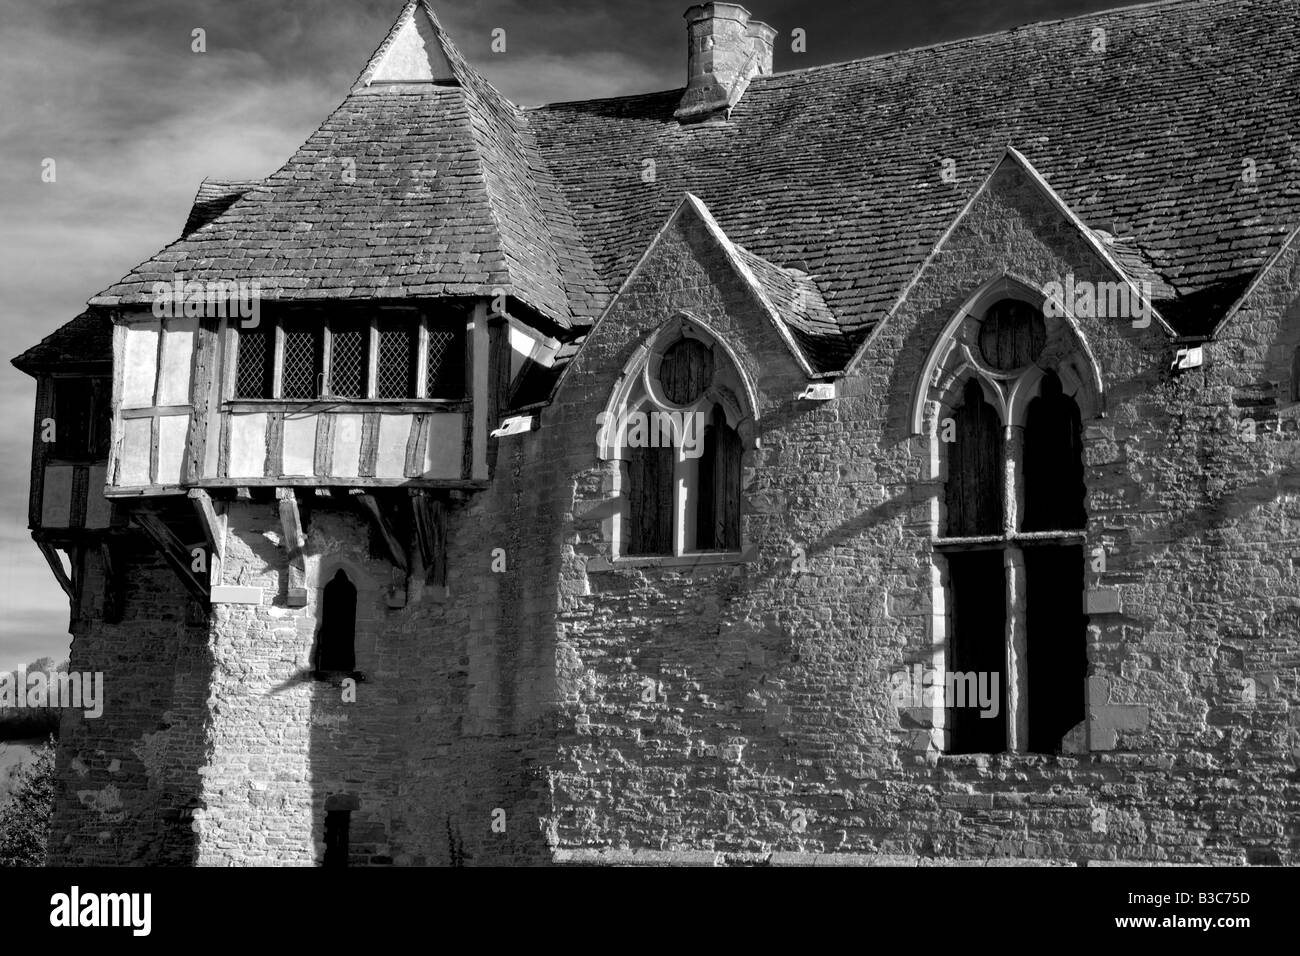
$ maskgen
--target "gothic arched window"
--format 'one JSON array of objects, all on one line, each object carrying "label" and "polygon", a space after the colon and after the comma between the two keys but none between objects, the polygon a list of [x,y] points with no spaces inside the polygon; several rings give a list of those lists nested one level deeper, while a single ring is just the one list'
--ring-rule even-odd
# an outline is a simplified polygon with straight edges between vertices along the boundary
[{"label": "gothic arched window", "polygon": [[968,378],[953,385],[951,404],[935,428],[947,465],[942,532],[934,542],[946,572],[948,618],[944,711],[949,753],[989,753],[1003,750],[1058,753],[1063,737],[1085,717],[1086,619],[1083,615],[1085,496],[1081,417],[1079,407],[1043,358],[1048,336],[1041,312],[1021,300],[1003,300],[990,306],[970,338],[979,344],[965,351]]},{"label": "gothic arched window", "polygon": [[355,629],[357,598],[357,591],[345,572],[341,568],[323,588],[321,600],[320,627],[317,636],[315,671],[320,674],[351,673],[355,671]]},{"label": "gothic arched window", "polygon": [[734,553],[742,550],[742,466],[744,451],[745,406],[737,396],[745,389],[727,353],[705,333],[684,322],[668,333],[666,348],[650,349],[640,366],[628,369],[623,393],[607,412],[607,435],[599,441],[606,456],[620,460],[622,493],[614,553],[623,557],[672,557],[703,553]]}]

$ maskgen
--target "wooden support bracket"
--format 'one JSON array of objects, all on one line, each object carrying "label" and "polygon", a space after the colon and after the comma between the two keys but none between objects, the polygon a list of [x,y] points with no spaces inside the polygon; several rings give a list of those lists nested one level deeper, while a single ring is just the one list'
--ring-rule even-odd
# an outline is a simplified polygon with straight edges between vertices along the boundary
[{"label": "wooden support bracket", "polygon": [[122,563],[113,552],[113,539],[108,536],[101,540],[100,547],[104,577],[102,608],[102,618],[105,623],[115,624],[120,622],[123,616],[126,587]]},{"label": "wooden support bracket", "polygon": [[428,583],[437,587],[446,587],[447,579],[446,536],[446,506],[444,500],[431,496],[424,490],[411,489],[410,498],[416,536]]},{"label": "wooden support bracket", "polygon": [[227,522],[225,513],[219,514],[210,495],[204,489],[191,489],[187,494],[195,508],[200,524],[203,529],[209,557],[208,563],[210,587],[221,584],[221,574],[224,563],[224,554]]},{"label": "wooden support bracket", "polygon": [[75,599],[76,595],[72,580],[64,567],[55,547],[50,543],[42,541],[36,541],[38,547],[54,573],[60,586],[71,601]]},{"label": "wooden support bracket", "polygon": [[351,489],[350,494],[354,496],[368,516],[384,542],[393,565],[387,602],[389,607],[396,608],[405,607],[407,600],[407,581],[409,574],[409,562],[405,549],[401,543],[396,530],[375,495],[358,489]]},{"label": "wooden support bracket", "polygon": [[192,569],[192,556],[190,550],[171,529],[159,515],[141,511],[132,514],[132,522],[144,532],[193,597],[206,609],[209,601],[208,585],[198,577]]},{"label": "wooden support bracket", "polygon": [[276,488],[276,494],[283,531],[284,545],[288,559],[288,583],[286,589],[286,604],[290,607],[304,607],[307,603],[307,597],[304,556],[305,539],[302,530],[302,524],[295,491],[291,488]]}]

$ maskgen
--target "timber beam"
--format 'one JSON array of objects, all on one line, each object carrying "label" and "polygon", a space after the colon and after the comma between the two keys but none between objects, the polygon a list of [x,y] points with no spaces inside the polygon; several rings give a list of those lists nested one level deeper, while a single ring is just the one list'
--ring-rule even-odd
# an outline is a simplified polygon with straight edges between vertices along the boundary
[{"label": "timber beam", "polygon": [[389,608],[403,608],[407,602],[407,585],[410,564],[405,548],[401,543],[397,530],[375,495],[360,489],[351,489],[350,493],[365,512],[384,543],[393,567],[387,601]]},{"label": "timber beam", "polygon": [[[210,594],[207,584],[197,576],[193,569],[193,556],[189,547],[179,538],[159,515],[144,510],[132,513],[132,522],[143,531],[195,600],[204,608],[208,606]],[[187,616],[192,620],[194,616],[192,612]]]},{"label": "timber beam", "polygon": [[433,497],[424,490],[412,489],[409,494],[416,537],[425,573],[426,582],[437,587],[446,587],[447,579],[446,536],[446,504],[441,498]]},{"label": "timber beam", "polygon": [[208,565],[210,587],[221,584],[221,573],[224,566],[224,556],[226,532],[226,515],[218,513],[211,497],[208,492],[202,489],[191,489],[187,494],[194,507],[204,534],[209,556]]},{"label": "timber beam", "polygon": [[104,577],[101,615],[104,622],[112,624],[118,623],[122,620],[127,582],[123,573],[124,569],[122,562],[114,553],[113,538],[107,537],[100,541],[100,549]]},{"label": "timber beam", "polygon": [[71,601],[75,601],[76,595],[73,583],[68,573],[65,569],[54,545],[46,541],[36,540],[37,545],[55,575],[60,586]]},{"label": "timber beam", "polygon": [[284,545],[288,559],[288,582],[286,588],[286,605],[290,607],[304,607],[307,603],[307,594],[304,556],[305,540],[296,494],[293,488],[279,487],[276,491],[283,534]]}]

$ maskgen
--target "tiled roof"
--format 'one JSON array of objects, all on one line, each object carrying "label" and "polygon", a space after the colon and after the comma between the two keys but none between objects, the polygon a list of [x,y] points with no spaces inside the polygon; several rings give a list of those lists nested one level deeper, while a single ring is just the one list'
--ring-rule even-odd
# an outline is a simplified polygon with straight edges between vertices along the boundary
[{"label": "tiled roof", "polygon": [[93,362],[110,363],[112,358],[112,324],[107,315],[92,309],[85,311],[56,330],[40,342],[12,360],[14,366],[27,373]]},{"label": "tiled roof", "polygon": [[[1195,0],[1133,7],[845,63],[755,78],[726,124],[682,126],[672,118],[682,91],[542,107],[527,113],[600,270],[616,285],[685,191],[701,196],[731,239],[772,263],[808,272],[849,337],[860,340],[881,317],[1008,144],[1020,150],[1087,225],[1116,234],[1126,267],[1143,260],[1179,301],[1156,304],[1184,333],[1207,331],[1300,219],[1300,3],[1295,0]],[[955,162],[955,184],[940,177],[946,159]],[[1093,52],[1098,29],[1105,31],[1105,52]],[[647,160],[654,161],[654,182],[641,176]]]},{"label": "tiled roof", "polygon": [[[365,86],[366,78],[280,171],[243,192],[227,208],[146,262],[91,304],[145,303],[153,283],[183,271],[188,279],[257,279],[266,295],[298,298],[437,297],[509,293],[558,329],[589,327],[677,203],[690,191],[704,200],[729,238],[768,267],[755,266],[805,352],[824,371],[852,352],[881,318],[1008,145],[1018,148],[1080,219],[1108,242],[1117,261],[1137,281],[1151,281],[1160,312],[1183,334],[1207,333],[1300,219],[1300,0],[1193,0],[1132,7],[844,63],[755,78],[726,123],[683,126],[673,118],[681,90],[518,110],[473,71],[438,28],[434,35],[455,82]],[[434,17],[423,0],[412,0],[402,15]],[[397,35],[396,26],[366,70],[370,72]],[[951,183],[941,175],[948,160],[957,175]]]},{"label": "tiled roof", "polygon": [[182,237],[187,236],[195,230],[216,218],[259,182],[255,180],[226,181],[207,178],[201,184],[182,232]]},{"label": "tiled roof", "polygon": [[[188,281],[258,280],[263,295],[272,298],[332,298],[482,296],[505,290],[560,327],[591,323],[607,290],[594,272],[519,113],[469,67],[441,32],[437,36],[460,82],[448,84],[377,84],[352,93],[280,170],[250,188],[211,221],[186,235],[90,301],[103,306],[148,302],[153,284],[183,273]],[[411,3],[402,16],[427,11],[423,4]]]},{"label": "tiled roof", "polygon": [[742,247],[733,243],[736,253],[758,282],[814,369],[824,371],[842,369],[853,352],[852,340],[843,334],[817,286],[808,275],[797,270],[783,269]]}]

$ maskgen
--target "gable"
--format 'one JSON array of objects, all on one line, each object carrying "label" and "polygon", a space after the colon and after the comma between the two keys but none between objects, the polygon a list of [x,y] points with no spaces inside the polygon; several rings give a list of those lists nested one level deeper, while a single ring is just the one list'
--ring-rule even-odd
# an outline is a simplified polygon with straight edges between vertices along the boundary
[{"label": "gable", "polygon": [[[679,203],[556,381],[554,392],[558,393],[570,375],[590,361],[607,362],[610,348],[626,350],[631,342],[643,342],[665,324],[683,316],[704,328],[710,336],[734,349],[733,361],[741,375],[755,381],[760,379],[759,355],[762,359],[761,377],[766,380],[782,373],[777,358],[784,355],[784,374],[801,382],[816,373],[798,343],[787,314],[783,314],[754,270],[755,258],[732,245],[699,199],[688,195]],[[758,260],[764,270],[776,268]]]},{"label": "gable", "polygon": [[[1024,283],[1036,289],[1044,301],[1054,303],[1056,313],[1072,317],[1109,318],[1128,323],[1135,329],[1156,328],[1169,337],[1175,333],[1161,315],[1154,299],[1156,287],[1148,277],[1135,281],[1112,252],[1114,242],[1087,227],[1021,153],[1010,147],[929,253],[850,364],[850,370],[858,368],[876,336],[888,326],[892,317],[906,307],[925,277],[941,269],[967,281],[966,292],[985,285],[998,273],[1034,276]],[[982,249],[984,261],[976,268],[960,262],[964,249]]]},{"label": "gable", "polygon": [[444,51],[439,36],[440,28],[432,11],[425,3],[411,3],[406,6],[394,27],[354,85],[354,91],[373,84],[419,82],[438,82],[457,81],[458,77]]}]

